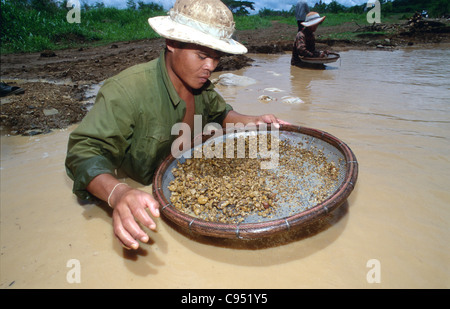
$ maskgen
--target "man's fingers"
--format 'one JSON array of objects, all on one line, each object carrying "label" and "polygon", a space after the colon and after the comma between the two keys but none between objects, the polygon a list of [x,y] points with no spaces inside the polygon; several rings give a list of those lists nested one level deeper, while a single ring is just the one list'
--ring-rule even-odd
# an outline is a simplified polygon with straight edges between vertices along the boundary
[{"label": "man's fingers", "polygon": [[[147,242],[149,239],[148,235],[142,230],[135,220],[132,214],[128,208],[124,208],[121,212],[118,208],[113,212],[119,214],[114,217],[114,222],[116,235],[127,245],[130,241],[137,244],[136,240],[143,242]],[[133,239],[131,241],[129,235]],[[118,228],[116,231],[116,227]]]},{"label": "man's fingers", "polygon": [[269,123],[273,124],[276,128],[280,128],[280,124],[290,125],[291,123],[288,122],[277,118],[277,117],[271,114],[266,114],[268,115],[263,115],[261,119],[263,120],[257,122],[259,123],[257,124],[266,123],[270,124]]},{"label": "man's fingers", "polygon": [[138,249],[139,245],[139,244],[133,237],[124,227],[121,221],[119,214],[115,211],[113,213],[114,228],[114,232],[116,236],[125,248]]},{"label": "man's fingers", "polygon": [[146,210],[147,207],[150,211],[151,215],[155,217],[159,217],[159,203],[155,201],[151,195],[145,194],[138,197],[135,202],[138,207],[130,207],[135,218],[142,224],[152,230],[156,230],[156,224],[150,216]]},{"label": "man's fingers", "polygon": [[140,223],[153,230],[156,229],[156,225],[149,215],[145,210],[146,209],[139,208],[134,215],[136,219],[138,219]]},{"label": "man's fingers", "polygon": [[[125,247],[136,249],[139,247],[138,241],[144,242],[148,242],[149,238],[147,234],[142,230],[141,225],[145,226],[152,230],[156,230],[156,224],[150,215],[150,214],[154,217],[159,217],[159,204],[150,194],[137,190],[129,190],[122,196],[113,211],[114,231],[116,235]],[[146,208],[148,208],[151,213],[147,212]]]},{"label": "man's fingers", "polygon": [[289,125],[292,124],[288,122],[280,119],[278,119],[278,123],[280,124]]},{"label": "man's fingers", "polygon": [[150,196],[146,197],[144,202],[149,209],[151,214],[155,217],[159,217],[160,216],[159,207],[159,203],[152,197],[148,197]]}]

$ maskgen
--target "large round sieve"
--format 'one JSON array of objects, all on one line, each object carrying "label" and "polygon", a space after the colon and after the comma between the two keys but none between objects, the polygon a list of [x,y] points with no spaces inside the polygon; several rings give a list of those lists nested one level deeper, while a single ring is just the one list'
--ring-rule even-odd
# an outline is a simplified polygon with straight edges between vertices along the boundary
[{"label": "large round sieve", "polygon": [[[180,163],[184,163],[186,159],[182,156],[178,158],[169,155],[158,168],[155,174],[153,184],[153,194],[160,204],[161,213],[175,224],[198,234],[224,238],[254,239],[285,231],[297,226],[309,224],[333,211],[345,201],[352,191],[357,180],[358,168],[357,160],[350,148],[342,141],[326,132],[314,129],[290,125],[282,125],[279,130],[261,130],[263,129],[225,132],[219,137],[204,136],[202,147],[210,143],[226,142],[239,136],[251,136],[257,134],[276,134],[279,140],[302,148],[309,152],[326,159],[326,163],[332,163],[338,171],[332,181],[326,180],[327,186],[321,183],[326,181],[318,176],[316,169],[321,168],[305,161],[300,157],[292,157],[288,159],[300,170],[309,170],[300,180],[296,169],[290,172],[280,164],[272,166],[270,170],[274,175],[273,180],[279,178],[292,184],[289,190],[288,198],[277,201],[277,208],[270,217],[263,217],[256,213],[249,214],[240,223],[224,223],[203,220],[199,217],[176,208],[170,201],[171,192],[168,188],[170,183],[175,177],[171,171]],[[322,198],[320,202],[316,202],[318,189]],[[287,154],[279,152],[280,159]],[[283,191],[276,193],[282,195]]]},{"label": "large round sieve", "polygon": [[306,63],[313,64],[323,64],[335,62],[340,58],[340,55],[336,53],[329,53],[327,56],[322,58],[318,57],[305,57],[301,58],[301,61]]}]

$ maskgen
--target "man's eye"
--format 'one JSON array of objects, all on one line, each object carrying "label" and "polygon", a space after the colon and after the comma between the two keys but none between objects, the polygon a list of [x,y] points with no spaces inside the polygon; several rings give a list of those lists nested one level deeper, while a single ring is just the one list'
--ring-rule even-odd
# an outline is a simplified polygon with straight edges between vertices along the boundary
[{"label": "man's eye", "polygon": [[201,60],[205,60],[207,57],[203,55],[199,54],[198,56]]}]

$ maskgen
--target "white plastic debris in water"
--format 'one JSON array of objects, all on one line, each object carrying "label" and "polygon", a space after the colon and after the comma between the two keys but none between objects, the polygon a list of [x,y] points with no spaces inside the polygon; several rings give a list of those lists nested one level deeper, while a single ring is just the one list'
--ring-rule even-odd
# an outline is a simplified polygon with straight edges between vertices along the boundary
[{"label": "white plastic debris in water", "polygon": [[251,85],[256,83],[257,81],[254,79],[248,77],[236,75],[232,73],[226,73],[221,75],[216,79],[215,79],[211,81],[215,84],[219,84],[225,86],[243,86],[243,87]]},{"label": "white plastic debris in water", "polygon": [[278,88],[265,88],[264,91],[275,92],[281,92],[284,91]]},{"label": "white plastic debris in water", "polygon": [[258,100],[263,103],[268,103],[268,102],[276,100],[277,99],[271,96],[266,95],[262,95],[258,97]]},{"label": "white plastic debris in water", "polygon": [[283,103],[292,104],[301,104],[305,102],[298,97],[288,96],[283,96],[281,99]]},{"label": "white plastic debris in water", "polygon": [[277,73],[273,71],[267,71],[267,73],[269,73],[273,75],[273,76],[277,76],[277,77],[282,75],[279,73]]}]

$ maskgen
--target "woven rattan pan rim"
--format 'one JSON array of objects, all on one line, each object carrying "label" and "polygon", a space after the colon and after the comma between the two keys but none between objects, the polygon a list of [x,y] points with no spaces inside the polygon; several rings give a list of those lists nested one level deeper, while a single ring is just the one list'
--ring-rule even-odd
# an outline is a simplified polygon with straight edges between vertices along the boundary
[{"label": "woven rattan pan rim", "polygon": [[333,211],[343,204],[354,188],[358,174],[358,164],[355,156],[351,149],[343,142],[339,139],[328,133],[320,130],[310,128],[291,125],[281,125],[279,131],[287,131],[296,132],[314,137],[322,140],[330,144],[339,150],[343,155],[347,164],[346,169],[345,176],[341,185],[330,197],[321,203],[307,210],[288,217],[262,222],[254,223],[230,224],[215,222],[210,222],[196,218],[181,212],[171,205],[164,195],[162,187],[162,179],[169,165],[176,159],[171,155],[166,158],[158,168],[154,176],[153,185],[153,193],[155,198],[160,204],[160,210],[163,215],[175,224],[192,232],[206,236],[210,236],[222,238],[255,239],[273,235],[277,233],[283,232],[302,225],[307,225],[319,219],[323,216]]},{"label": "woven rattan pan rim", "polygon": [[312,64],[325,64],[335,62],[340,59],[340,55],[336,53],[330,53],[327,55],[331,55],[335,57],[320,58],[316,57],[305,57],[301,58],[301,61]]}]

